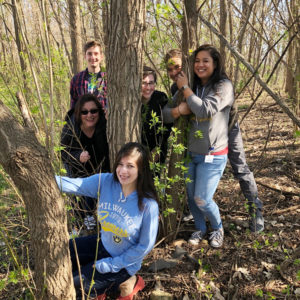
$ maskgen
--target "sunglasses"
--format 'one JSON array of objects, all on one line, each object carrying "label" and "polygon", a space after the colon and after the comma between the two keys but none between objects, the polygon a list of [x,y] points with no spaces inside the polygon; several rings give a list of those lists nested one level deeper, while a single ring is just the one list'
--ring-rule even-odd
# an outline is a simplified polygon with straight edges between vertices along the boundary
[{"label": "sunglasses", "polygon": [[95,114],[99,112],[99,109],[93,109],[89,110],[85,110],[81,111],[81,114],[84,115],[88,115],[88,113]]}]

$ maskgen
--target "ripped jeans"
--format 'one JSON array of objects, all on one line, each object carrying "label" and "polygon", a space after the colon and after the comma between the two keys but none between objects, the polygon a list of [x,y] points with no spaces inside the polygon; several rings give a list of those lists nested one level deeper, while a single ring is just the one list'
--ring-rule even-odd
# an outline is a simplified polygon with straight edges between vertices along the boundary
[{"label": "ripped jeans", "polygon": [[213,197],[226,165],[227,159],[227,154],[223,155],[215,155],[212,163],[205,163],[205,155],[202,155],[191,152],[189,152],[190,161],[187,165],[188,169],[187,177],[191,178],[191,182],[187,184],[188,205],[194,219],[196,230],[200,230],[205,234],[207,230],[206,225],[206,217],[214,231],[222,227],[222,223],[218,206],[214,201]]}]

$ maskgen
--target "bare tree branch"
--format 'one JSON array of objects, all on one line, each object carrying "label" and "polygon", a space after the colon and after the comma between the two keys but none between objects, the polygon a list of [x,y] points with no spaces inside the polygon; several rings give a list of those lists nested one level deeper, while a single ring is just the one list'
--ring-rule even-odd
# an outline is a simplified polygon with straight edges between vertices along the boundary
[{"label": "bare tree branch", "polygon": [[[296,34],[294,34],[290,39],[286,47],[280,57],[275,64],[272,70],[272,71],[268,77],[266,83],[268,83],[272,77],[276,70],[280,62],[287,51],[293,40],[296,36]],[[262,93],[263,91],[263,87],[259,92],[256,97],[252,103],[248,108],[246,112],[243,116],[240,122],[240,125],[242,122],[248,114],[254,105],[255,104]]]},{"label": "bare tree branch", "polygon": [[226,46],[243,64],[248,70],[248,71],[252,73],[257,81],[261,86],[276,102],[282,109],[293,121],[296,125],[300,127],[300,119],[292,112],[284,101],[283,99],[282,99],[274,92],[269,87],[261,78],[252,65],[248,62],[245,59],[229,42],[217,29],[200,14],[199,13],[199,17],[204,24],[216,35],[222,40]]}]

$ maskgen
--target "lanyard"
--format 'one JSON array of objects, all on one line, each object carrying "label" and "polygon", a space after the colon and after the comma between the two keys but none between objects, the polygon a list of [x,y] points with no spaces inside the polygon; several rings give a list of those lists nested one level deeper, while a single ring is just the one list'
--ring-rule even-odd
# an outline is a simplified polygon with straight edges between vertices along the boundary
[{"label": "lanyard", "polygon": [[196,94],[196,95],[202,99],[205,91],[205,86],[203,86],[201,92],[201,96],[199,96],[199,88],[197,85]]}]

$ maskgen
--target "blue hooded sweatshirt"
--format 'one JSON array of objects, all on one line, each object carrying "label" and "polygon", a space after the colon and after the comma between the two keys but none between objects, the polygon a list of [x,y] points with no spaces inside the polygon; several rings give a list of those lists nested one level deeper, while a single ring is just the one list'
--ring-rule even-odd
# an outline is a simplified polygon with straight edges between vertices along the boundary
[{"label": "blue hooded sweatshirt", "polygon": [[99,199],[98,203],[97,212],[98,220],[101,224],[101,239],[105,248],[111,256],[106,258],[101,259],[96,262],[96,269],[101,273],[118,272],[124,267],[130,275],[134,275],[141,267],[142,260],[151,250],[155,243],[158,229],[159,213],[158,204],[154,199],[144,198],[143,201],[144,206],[142,210],[139,210],[138,203],[138,196],[136,190],[125,198],[122,192],[121,184],[113,178],[113,174],[109,173],[103,173],[84,178],[72,178],[56,176],[57,183],[62,192]]}]

